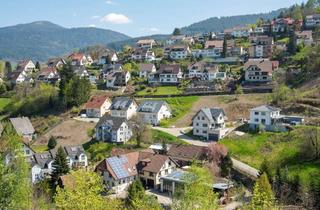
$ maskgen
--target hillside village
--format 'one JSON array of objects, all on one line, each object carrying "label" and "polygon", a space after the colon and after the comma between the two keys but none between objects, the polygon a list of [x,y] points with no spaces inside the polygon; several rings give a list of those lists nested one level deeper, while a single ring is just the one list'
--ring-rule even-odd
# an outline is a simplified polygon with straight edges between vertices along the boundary
[{"label": "hillside village", "polygon": [[[15,65],[9,61],[0,61],[1,79],[0,91],[1,133],[1,176],[6,169],[14,178],[22,180],[15,189],[24,193],[28,185],[31,198],[30,209],[41,209],[42,202],[47,205],[44,209],[80,209],[81,201],[73,203],[71,194],[83,193],[84,199],[97,197],[94,209],[320,209],[320,152],[318,146],[320,142],[320,85],[319,58],[320,22],[319,7],[310,4],[296,5],[282,12],[279,17],[272,20],[258,19],[257,23],[203,34],[184,35],[178,27],[167,40],[141,39],[133,46],[125,45],[121,51],[115,51],[104,46],[93,46],[41,62],[28,59],[18,61]],[[97,192],[81,192],[97,187]],[[16,178],[12,175],[18,167]],[[11,189],[1,184],[9,193]],[[108,205],[99,200],[100,196]]]}]

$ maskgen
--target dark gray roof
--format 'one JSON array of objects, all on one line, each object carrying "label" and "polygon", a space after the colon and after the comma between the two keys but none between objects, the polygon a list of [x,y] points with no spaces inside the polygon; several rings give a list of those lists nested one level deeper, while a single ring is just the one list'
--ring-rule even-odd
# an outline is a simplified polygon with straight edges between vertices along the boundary
[{"label": "dark gray roof", "polygon": [[132,103],[136,103],[135,102],[133,99],[125,97],[118,97],[113,100],[113,101],[110,109],[113,110],[126,110],[130,107]]},{"label": "dark gray roof", "polygon": [[28,117],[20,117],[18,118],[10,118],[10,120],[17,133],[20,135],[28,134],[32,134],[35,133],[35,129],[33,128],[32,124],[29,119]]},{"label": "dark gray roof", "polygon": [[124,118],[117,117],[113,117],[109,115],[108,116],[107,114],[100,118],[100,119],[96,126],[96,128],[98,128],[104,124],[107,124],[111,126],[112,128],[112,130],[118,130],[123,123],[126,122],[124,123],[128,124],[128,121]]},{"label": "dark gray roof", "polygon": [[225,115],[225,113],[223,109],[219,108],[203,108],[195,115],[197,116],[199,112],[203,112],[207,118],[211,121],[217,121],[218,117],[222,114],[224,117]]},{"label": "dark gray roof", "polygon": [[54,159],[51,153],[50,152],[47,152],[43,153],[38,153],[34,154],[34,162],[40,166],[42,168],[47,168],[47,164],[51,162]]},{"label": "dark gray roof", "polygon": [[121,71],[122,69],[122,64],[108,64],[108,66],[107,64],[103,70],[102,69],[103,73],[106,73],[112,71]]},{"label": "dark gray roof", "polygon": [[66,153],[68,156],[73,158],[73,159],[84,153],[85,153],[83,146],[79,145],[80,146],[65,146],[64,148],[66,152]]},{"label": "dark gray roof", "polygon": [[158,100],[146,100],[142,102],[139,106],[137,111],[140,112],[155,113],[159,112],[159,111],[163,105],[165,105],[169,108],[168,104],[164,101]]}]

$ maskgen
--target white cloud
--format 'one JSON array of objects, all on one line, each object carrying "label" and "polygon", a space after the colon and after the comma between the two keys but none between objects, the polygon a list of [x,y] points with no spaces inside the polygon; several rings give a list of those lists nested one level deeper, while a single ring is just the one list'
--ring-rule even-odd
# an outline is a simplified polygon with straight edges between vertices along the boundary
[{"label": "white cloud", "polygon": [[112,13],[109,14],[105,16],[100,19],[100,22],[112,23],[113,24],[127,24],[131,22],[132,22],[128,17],[122,14]]},{"label": "white cloud", "polygon": [[90,24],[89,27],[91,27],[95,28],[97,26],[94,24]]},{"label": "white cloud", "polygon": [[102,16],[96,15],[95,15],[90,18],[92,19],[97,19],[101,17]]},{"label": "white cloud", "polygon": [[105,2],[109,5],[116,5],[118,3],[116,3],[111,0],[108,0]]}]

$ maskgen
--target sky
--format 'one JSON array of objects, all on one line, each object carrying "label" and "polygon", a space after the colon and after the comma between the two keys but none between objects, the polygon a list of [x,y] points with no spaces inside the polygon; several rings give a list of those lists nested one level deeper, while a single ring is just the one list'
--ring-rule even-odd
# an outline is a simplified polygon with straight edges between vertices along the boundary
[{"label": "sky", "polygon": [[281,8],[288,7],[294,4],[305,2],[304,0],[2,0],[0,16],[0,27],[45,20],[49,21],[68,28],[75,27],[94,27],[114,30],[133,37],[155,34],[167,34],[172,32],[175,27],[182,27],[212,17],[228,16],[268,12]]}]

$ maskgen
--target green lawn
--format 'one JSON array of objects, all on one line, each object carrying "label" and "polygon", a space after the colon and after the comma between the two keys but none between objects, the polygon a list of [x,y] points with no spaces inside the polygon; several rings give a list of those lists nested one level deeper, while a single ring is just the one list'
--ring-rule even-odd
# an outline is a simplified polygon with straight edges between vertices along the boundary
[{"label": "green lawn", "polygon": [[48,151],[48,149],[47,145],[32,145],[31,148],[33,150],[37,153],[43,153],[47,151]]},{"label": "green lawn", "polygon": [[287,168],[289,173],[289,177],[293,178],[292,177],[297,174],[299,175],[303,183],[308,184],[308,175],[310,175],[310,172],[320,172],[320,162],[310,162],[302,161],[299,155],[299,147],[301,139],[297,138],[297,134],[299,134],[300,128],[290,133],[271,133],[267,132],[260,134],[247,134],[241,137],[230,137],[223,140],[220,142],[228,148],[234,158],[238,159],[258,169],[263,161],[265,159],[269,161],[272,168],[275,172],[276,166],[281,166],[281,168]]},{"label": "green lawn", "polygon": [[7,105],[10,104],[11,100],[10,98],[0,98],[0,112],[2,112]]},{"label": "green lawn", "polygon": [[199,98],[198,96],[190,96],[186,97],[181,97],[165,98],[160,100],[165,100],[169,105],[172,111],[173,117],[169,119],[165,120],[164,119],[161,123],[161,126],[165,126],[166,127],[170,126],[175,123],[175,122],[181,118],[191,109],[193,105]]},{"label": "green lawn", "polygon": [[181,94],[183,91],[177,88],[179,87],[175,86],[161,86],[163,87],[158,87],[154,88],[148,87],[145,89],[136,93],[136,95],[140,96],[149,95],[174,95]]}]

